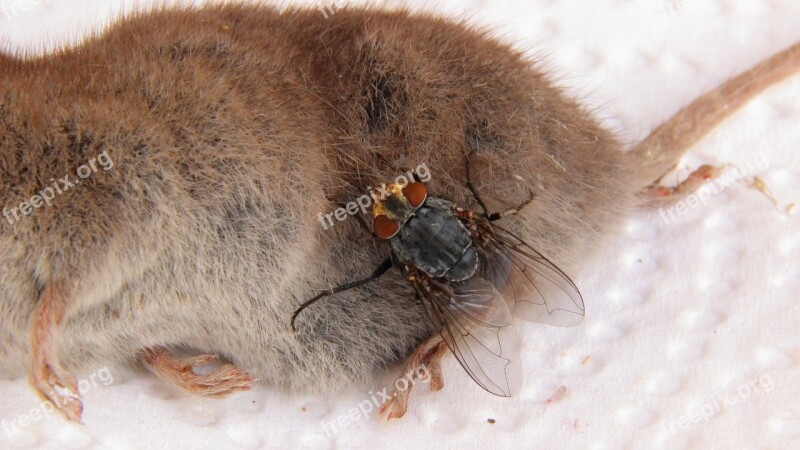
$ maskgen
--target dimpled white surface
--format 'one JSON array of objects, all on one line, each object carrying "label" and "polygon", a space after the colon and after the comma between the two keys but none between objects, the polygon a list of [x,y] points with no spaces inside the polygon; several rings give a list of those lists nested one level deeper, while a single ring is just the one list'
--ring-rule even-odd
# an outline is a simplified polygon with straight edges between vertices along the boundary
[{"label": "dimpled white surface", "polygon": [[[588,312],[582,326],[570,330],[519,322],[526,380],[520,396],[510,399],[496,398],[479,389],[450,356],[444,364],[446,388],[438,393],[416,389],[406,418],[386,425],[372,413],[326,434],[323,425],[333,424],[394,379],[391,373],[371,385],[334,396],[290,396],[265,386],[223,401],[191,398],[177,392],[143,370],[110,367],[113,383],[94,386],[85,393],[85,426],[70,425],[57,418],[36,419],[29,413],[41,405],[23,380],[0,381],[0,419],[17,424],[25,417],[32,423],[0,434],[0,448],[322,448],[687,448],[798,448],[800,437],[800,309],[796,305],[800,284],[800,220],[781,211],[800,197],[800,76],[763,94],[688,152],[679,175],[703,163],[730,164],[764,180],[778,201],[779,208],[742,180],[701,204],[665,220],[652,212],[633,217],[600,258],[589,261],[575,278],[585,297]],[[544,58],[556,81],[588,106],[627,143],[636,142],[663,120],[706,90],[800,39],[800,2],[789,0],[535,0],[410,2],[413,8],[439,11],[494,28],[499,35]],[[96,30],[124,8],[122,0],[0,0],[0,34],[12,47],[40,49]]]}]

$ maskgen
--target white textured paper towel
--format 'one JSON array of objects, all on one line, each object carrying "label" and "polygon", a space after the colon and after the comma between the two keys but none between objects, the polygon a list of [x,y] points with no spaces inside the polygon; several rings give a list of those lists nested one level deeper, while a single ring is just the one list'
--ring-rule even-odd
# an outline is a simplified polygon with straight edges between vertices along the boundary
[{"label": "white textured paper towel", "polygon": [[[85,427],[73,426],[53,418],[37,420],[29,413],[40,405],[23,380],[0,381],[0,418],[7,424],[27,418],[31,423],[8,434],[0,430],[0,448],[267,448],[272,447],[359,448],[788,448],[800,442],[800,308],[795,304],[800,290],[800,219],[784,215],[761,193],[738,181],[704,204],[663,219],[654,213],[635,216],[602,258],[590,262],[576,278],[588,305],[584,325],[566,330],[521,322],[526,383],[518,398],[498,399],[479,389],[450,357],[444,367],[446,386],[440,393],[414,392],[406,419],[385,425],[373,417],[357,420],[329,435],[321,429],[369,398],[370,387],[336,396],[289,396],[266,387],[222,401],[191,398],[170,389],[145,371],[111,367],[107,373],[97,373],[85,396]],[[421,0],[410,5],[470,17],[473,22],[488,25],[521,46],[547,58],[558,82],[590,107],[629,144],[703,92],[800,39],[800,3],[793,0],[561,0],[451,1],[424,6]],[[800,76],[765,93],[695,147],[685,159],[685,169],[704,163],[731,164],[764,180],[782,207],[800,200]],[[97,29],[121,9],[122,0],[0,0],[0,35],[15,46],[35,49]]]}]

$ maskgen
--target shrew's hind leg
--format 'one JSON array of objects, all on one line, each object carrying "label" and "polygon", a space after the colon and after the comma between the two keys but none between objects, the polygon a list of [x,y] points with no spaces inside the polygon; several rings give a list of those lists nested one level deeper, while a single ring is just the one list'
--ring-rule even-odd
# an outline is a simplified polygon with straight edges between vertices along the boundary
[{"label": "shrew's hind leg", "polygon": [[651,185],[644,189],[640,194],[641,199],[645,206],[658,207],[664,207],[669,206],[700,190],[706,183],[718,177],[722,172],[722,168],[709,165],[703,165],[696,169],[684,180],[674,187],[666,187],[658,184],[664,176],[663,175]]},{"label": "shrew's hind leg", "polygon": [[429,338],[416,348],[407,361],[402,374],[406,381],[404,389],[396,389],[391,398],[381,406],[380,411],[387,422],[392,419],[402,418],[407,413],[408,398],[413,386],[418,380],[429,381],[431,391],[437,391],[443,388],[444,384],[441,372],[440,364],[441,358],[447,353],[448,347],[438,333]]}]

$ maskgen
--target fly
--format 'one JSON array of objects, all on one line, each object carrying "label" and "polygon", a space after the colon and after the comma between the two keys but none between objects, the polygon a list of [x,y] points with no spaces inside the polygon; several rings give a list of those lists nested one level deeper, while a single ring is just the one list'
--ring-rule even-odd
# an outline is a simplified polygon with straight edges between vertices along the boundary
[{"label": "fly", "polygon": [[[558,326],[576,326],[583,320],[584,304],[578,288],[564,272],[514,234],[493,223],[501,218],[515,213],[524,206],[502,213],[483,214],[462,208],[450,201],[429,195],[426,186],[418,181],[406,185],[392,184],[385,189],[390,194],[373,205],[373,234],[391,244],[392,257],[379,266],[370,277],[325,291],[302,304],[292,316],[291,325],[295,331],[295,320],[302,310],[323,297],[374,281],[396,264],[412,285],[420,302],[437,328],[442,339],[472,379],[484,389],[495,395],[507,397],[515,394],[521,386],[522,375],[519,360],[519,340],[511,317]],[[469,180],[468,185],[483,210],[488,210]],[[467,174],[469,179],[469,160],[467,160]]]}]

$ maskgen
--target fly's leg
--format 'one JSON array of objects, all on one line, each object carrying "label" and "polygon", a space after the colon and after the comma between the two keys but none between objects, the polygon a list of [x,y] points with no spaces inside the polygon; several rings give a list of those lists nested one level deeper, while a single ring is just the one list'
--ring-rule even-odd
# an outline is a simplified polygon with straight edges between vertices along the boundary
[{"label": "fly's leg", "polygon": [[388,271],[394,264],[391,257],[384,261],[381,265],[376,268],[372,275],[364,279],[341,285],[321,293],[315,296],[302,304],[293,314],[290,323],[293,334],[296,333],[296,328],[295,323],[296,319],[303,310],[309,306],[325,297],[357,287],[378,279]]},{"label": "fly's leg", "polygon": [[[395,386],[395,391],[390,399],[382,405],[379,411],[384,417],[386,421],[403,417],[407,413],[408,398],[415,383],[420,380],[429,380],[431,391],[439,391],[444,385],[440,364],[441,359],[446,353],[448,348],[441,336],[437,333],[426,340],[413,352],[407,361],[403,371],[403,376],[407,382],[400,384],[399,379]],[[401,385],[405,387],[400,389]]]},{"label": "fly's leg", "polygon": [[39,299],[38,305],[35,311],[31,337],[31,365],[29,375],[29,381],[35,391],[43,400],[52,404],[58,412],[71,421],[80,422],[83,409],[83,404],[80,398],[77,382],[74,376],[63,368],[56,353],[55,337],[63,318],[68,305],[68,294],[62,282],[50,282],[45,287]]},{"label": "fly's leg", "polygon": [[491,212],[477,190],[472,180],[471,171],[471,159],[469,154],[465,155],[466,165],[466,171],[467,181],[466,185],[482,208],[486,219],[491,222],[497,221],[507,216],[513,215],[519,212],[533,200],[533,196],[532,192],[528,200],[516,207],[499,213],[495,212]]},{"label": "fly's leg", "polygon": [[490,215],[489,209],[474,185],[471,174],[471,162],[470,153],[465,154],[466,168],[467,187],[472,193],[477,202],[478,202],[487,216]]},{"label": "fly's leg", "polygon": [[240,371],[233,364],[225,364],[218,369],[204,375],[197,373],[192,369],[204,365],[214,360],[217,356],[207,355],[183,359],[174,358],[165,348],[155,347],[143,351],[142,358],[145,365],[160,378],[169,382],[187,393],[210,398],[222,398],[234,392],[250,390],[254,381],[253,377],[249,373]]},{"label": "fly's leg", "polygon": [[501,219],[507,216],[510,216],[516,214],[520,211],[534,199],[531,197],[520,205],[518,207],[510,209],[500,213],[491,213],[486,215],[486,219],[490,222],[493,222]]}]

